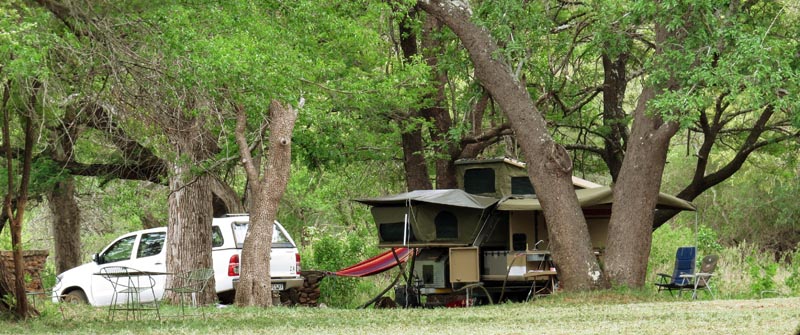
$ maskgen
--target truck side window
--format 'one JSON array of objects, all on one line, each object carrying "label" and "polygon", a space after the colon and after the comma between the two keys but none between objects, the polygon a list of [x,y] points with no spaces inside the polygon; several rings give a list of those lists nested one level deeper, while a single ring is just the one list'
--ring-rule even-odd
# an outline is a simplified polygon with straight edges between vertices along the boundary
[{"label": "truck side window", "polygon": [[213,248],[217,247],[221,247],[224,243],[224,239],[221,232],[220,228],[217,226],[213,226],[212,229],[212,246]]},{"label": "truck side window", "polygon": [[139,245],[137,253],[137,258],[153,256],[160,254],[163,248],[166,233],[160,232],[158,233],[153,233],[143,234],[141,239]]},{"label": "truck side window", "polygon": [[107,263],[121,261],[130,259],[132,254],[134,242],[136,238],[136,235],[124,238],[120,240],[115,243],[110,247],[100,257],[103,263]]}]

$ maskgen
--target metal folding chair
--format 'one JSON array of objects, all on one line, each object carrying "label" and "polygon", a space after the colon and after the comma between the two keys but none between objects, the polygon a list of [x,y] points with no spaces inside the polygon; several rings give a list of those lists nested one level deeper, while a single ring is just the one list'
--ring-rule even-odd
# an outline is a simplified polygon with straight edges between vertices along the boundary
[{"label": "metal folding chair", "polygon": [[[205,290],[208,285],[209,280],[213,277],[213,270],[208,268],[202,268],[204,269],[191,270],[179,275],[173,276],[173,287],[164,289],[167,291],[171,291],[175,293],[179,296],[179,302],[182,316],[186,316],[184,299],[188,296],[191,300],[191,306],[195,307],[199,307],[197,300],[197,295]],[[201,307],[200,309],[204,319],[205,317],[205,312]]]},{"label": "metal folding chair", "polygon": [[702,291],[704,288],[711,296],[713,300],[714,296],[711,285],[711,280],[719,258],[717,255],[712,254],[704,257],[701,262],[700,271],[690,276],[693,280],[692,298],[697,300],[698,290]]},{"label": "metal folding chair", "polygon": [[[109,318],[113,321],[114,314],[118,311],[126,311],[126,319],[132,314],[134,321],[142,311],[155,311],[157,317],[160,321],[159,303],[154,290],[156,281],[150,273],[141,271],[131,268],[120,266],[111,266],[100,269],[99,275],[111,283],[113,290],[111,302],[109,309]],[[149,291],[153,297],[153,302],[143,302],[141,298],[142,294]]]}]

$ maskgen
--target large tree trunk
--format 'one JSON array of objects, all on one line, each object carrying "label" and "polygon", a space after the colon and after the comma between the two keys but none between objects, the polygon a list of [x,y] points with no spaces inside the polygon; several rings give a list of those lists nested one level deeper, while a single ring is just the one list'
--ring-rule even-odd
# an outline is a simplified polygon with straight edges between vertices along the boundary
[{"label": "large tree trunk", "polygon": [[[666,122],[647,105],[658,95],[665,91],[677,89],[678,85],[675,78],[671,78],[662,84],[651,84],[643,88],[633,115],[634,121],[627,145],[627,150],[614,191],[612,211],[609,227],[606,260],[606,272],[612,284],[641,288],[644,284],[652,239],[652,224],[670,140],[679,129],[679,124],[674,121]],[[655,26],[656,55],[661,56],[667,40],[673,38],[680,39],[676,32],[670,32],[658,22]]]},{"label": "large tree trunk", "polygon": [[[80,210],[75,195],[74,177],[70,174],[64,180],[57,182],[47,195],[50,212],[53,218],[51,223],[54,242],[56,273],[61,273],[81,264],[81,257]],[[50,155],[57,161],[68,161],[74,156],[74,139],[78,137],[78,126],[76,120],[76,110],[69,108],[66,112],[64,119],[64,127],[60,127],[54,132],[53,149]]]},{"label": "large tree trunk", "polygon": [[242,106],[237,106],[237,126],[236,137],[251,190],[252,201],[248,233],[242,252],[241,267],[242,271],[238,282],[235,301],[237,306],[253,306],[268,307],[272,305],[272,294],[270,270],[270,257],[274,224],[281,199],[287,187],[291,170],[291,138],[297,116],[297,112],[289,105],[284,106],[274,99],[270,105],[270,123],[269,149],[263,170],[260,172],[249,152],[246,137],[246,114]]},{"label": "large tree trunk", "polygon": [[617,182],[614,187],[614,200],[609,228],[606,258],[606,272],[613,284],[640,287],[644,284],[652,239],[652,230],[651,226],[658,197],[670,139],[679,128],[677,123],[663,123],[659,118],[647,114],[647,104],[654,96],[653,88],[645,88],[640,97],[634,115],[634,123],[626,155]]},{"label": "large tree trunk", "polygon": [[[201,119],[181,119],[180,124],[167,134],[174,147],[176,157],[184,157],[189,159],[175,159],[170,164],[171,171],[169,180],[170,194],[168,199],[169,211],[167,238],[167,272],[180,273],[203,268],[213,268],[211,250],[212,197],[210,175],[196,175],[192,169],[197,166],[213,152],[213,146],[208,136],[197,136],[205,133]],[[208,284],[209,289],[198,296],[198,304],[207,304],[216,301],[214,277]],[[174,301],[178,297],[169,290],[165,295],[165,300]],[[173,287],[172,278],[168,277],[166,287]]]},{"label": "large tree trunk", "polygon": [[[212,243],[211,234],[211,224],[213,218],[211,212],[211,193],[209,187],[209,176],[192,176],[189,164],[177,162],[172,165],[173,174],[170,178],[169,217],[167,236],[167,272],[174,273],[181,273],[195,269],[212,268],[211,247]],[[198,297],[198,303],[203,304],[215,302],[215,295],[213,290],[208,290]],[[165,298],[173,302],[176,297],[166,292]],[[207,287],[214,288],[215,284],[212,277]],[[167,287],[172,287],[172,279],[168,277]]]},{"label": "large tree trunk", "polygon": [[501,57],[497,46],[487,31],[478,27],[470,21],[470,10],[460,1],[431,0],[418,2],[420,7],[443,22],[454,31],[468,51],[476,70],[476,76],[496,100],[509,119],[525,156],[529,162],[528,172],[543,207],[549,233],[553,258],[558,264],[564,289],[574,291],[608,287],[608,283],[592,251],[588,229],[571,182],[572,163],[566,150],[549,136],[544,119],[539,112],[525,87],[512,73],[510,67]]},{"label": "large tree trunk", "polygon": [[55,257],[56,273],[61,273],[81,264],[80,211],[74,193],[74,182],[73,177],[69,176],[64,180],[56,183],[55,187],[47,194],[48,202],[51,214],[53,216],[52,225],[52,230],[54,238]]}]

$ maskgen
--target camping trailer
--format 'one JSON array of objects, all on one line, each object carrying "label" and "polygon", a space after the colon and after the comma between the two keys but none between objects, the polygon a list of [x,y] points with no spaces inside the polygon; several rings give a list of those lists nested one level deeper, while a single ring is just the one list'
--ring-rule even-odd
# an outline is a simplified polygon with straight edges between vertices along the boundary
[{"label": "camping trailer", "polygon": [[[395,195],[356,200],[370,206],[377,227],[379,246],[388,248],[405,247],[418,250],[410,262],[412,276],[407,284],[395,290],[400,305],[420,303],[430,306],[469,304],[474,298],[495,301],[505,298],[522,300],[553,292],[558,286],[558,267],[551,257],[548,248],[550,240],[541,207],[526,172],[524,163],[509,158],[476,160],[460,160],[455,163],[459,189],[435,190],[420,190]],[[603,258],[613,197],[612,188],[573,177],[575,191],[586,218],[593,247],[598,258]],[[694,210],[692,203],[661,193],[658,204],[660,208]]]}]

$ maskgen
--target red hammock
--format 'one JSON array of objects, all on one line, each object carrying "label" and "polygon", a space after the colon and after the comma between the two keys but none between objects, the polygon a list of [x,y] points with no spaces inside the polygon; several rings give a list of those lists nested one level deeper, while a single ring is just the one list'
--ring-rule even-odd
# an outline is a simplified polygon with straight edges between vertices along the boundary
[{"label": "red hammock", "polygon": [[351,277],[364,277],[374,275],[385,271],[407,261],[411,253],[408,248],[402,247],[404,248],[394,248],[397,258],[394,256],[391,249],[376,256],[353,265],[335,272],[330,273],[333,275]]}]

